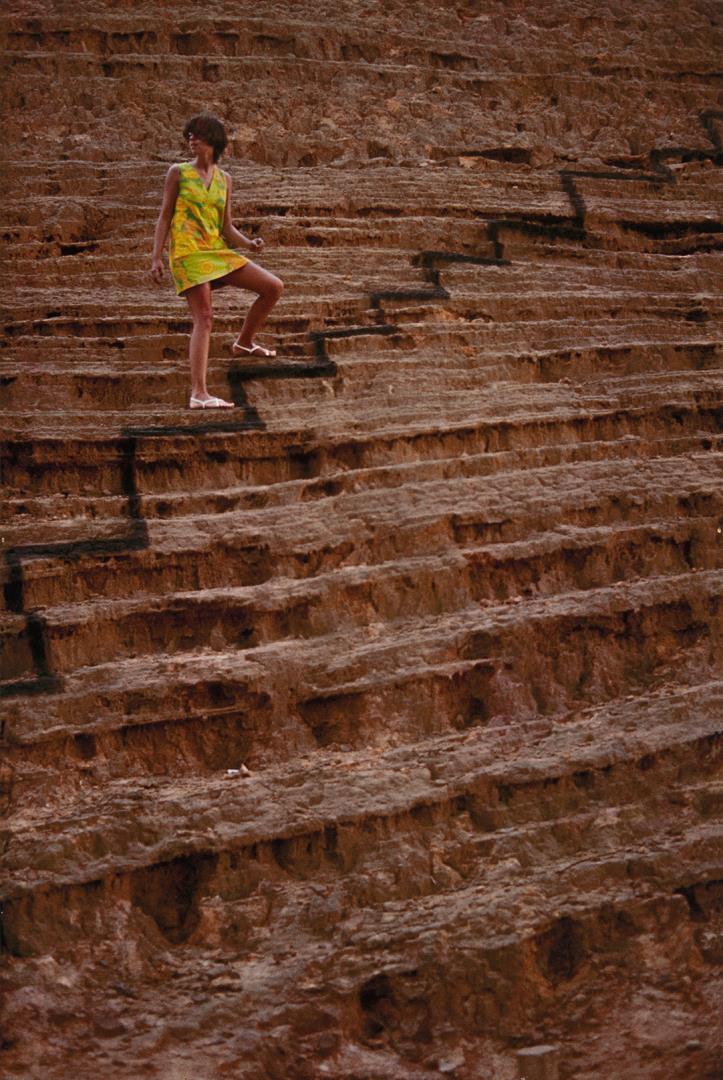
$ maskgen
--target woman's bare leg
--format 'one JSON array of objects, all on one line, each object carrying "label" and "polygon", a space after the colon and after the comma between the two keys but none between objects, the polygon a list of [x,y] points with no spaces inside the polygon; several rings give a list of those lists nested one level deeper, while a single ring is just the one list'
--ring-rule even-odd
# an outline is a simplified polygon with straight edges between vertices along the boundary
[{"label": "woman's bare leg", "polygon": [[254,343],[254,337],[283,293],[284,285],[279,278],[251,262],[223,278],[223,283],[250,290],[258,294],[246,315],[241,331],[236,343],[250,349]]},{"label": "woman's bare leg", "polygon": [[[206,401],[212,396],[208,394],[206,383],[213,314],[210,284],[206,282],[188,289],[184,294],[190,309],[193,321],[193,328],[189,344],[189,352],[191,383],[191,397],[199,401]],[[234,405],[230,401],[225,405]]]}]

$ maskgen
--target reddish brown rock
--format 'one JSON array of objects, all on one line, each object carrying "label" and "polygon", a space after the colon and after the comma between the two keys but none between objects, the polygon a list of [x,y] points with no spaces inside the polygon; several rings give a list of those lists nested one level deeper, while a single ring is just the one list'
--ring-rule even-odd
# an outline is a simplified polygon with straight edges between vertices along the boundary
[{"label": "reddish brown rock", "polygon": [[[0,378],[4,391],[2,561],[3,1075],[13,1078],[329,1080],[712,1078],[717,1073],[721,943],[720,719],[721,715],[720,173],[723,118],[718,96],[719,11],[711,2],[574,5],[484,4],[262,4],[251,15],[230,4],[55,4],[43,12],[21,0],[4,14],[6,167],[3,230],[13,286],[5,293]],[[280,356],[271,365],[239,364],[227,350],[244,302],[218,293],[211,377],[239,407],[224,416],[188,413],[185,305],[149,282],[150,248],[163,177],[186,116],[203,106],[229,120],[237,223],[267,238],[264,260],[287,284],[270,325]]]}]

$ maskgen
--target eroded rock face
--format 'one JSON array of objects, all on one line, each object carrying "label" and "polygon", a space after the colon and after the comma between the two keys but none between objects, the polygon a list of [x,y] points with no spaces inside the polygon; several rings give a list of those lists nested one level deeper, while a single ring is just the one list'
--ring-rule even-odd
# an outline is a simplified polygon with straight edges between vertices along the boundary
[{"label": "eroded rock face", "polygon": [[[20,2],[4,15],[6,175],[3,230],[13,283],[4,303],[3,580],[3,1076],[279,1080],[517,1079],[525,1068],[571,1080],[717,1076],[721,875],[718,753],[721,712],[720,183],[722,116],[714,66],[721,46],[714,3],[575,4],[261,4],[249,15],[230,4],[96,5],[77,2],[42,11]],[[164,170],[184,153],[176,139],[186,116],[204,107],[230,121],[236,223],[267,238],[266,265],[285,279],[286,292],[270,323],[280,358],[264,367],[228,359],[246,298],[217,293],[211,379],[238,407],[224,416],[187,412],[186,306],[148,281],[149,256]]]}]

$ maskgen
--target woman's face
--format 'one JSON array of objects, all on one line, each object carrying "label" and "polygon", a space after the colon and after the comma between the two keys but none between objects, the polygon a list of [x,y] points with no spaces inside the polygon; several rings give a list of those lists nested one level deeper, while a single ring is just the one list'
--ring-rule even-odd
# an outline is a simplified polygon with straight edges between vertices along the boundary
[{"label": "woman's face", "polygon": [[212,150],[212,146],[201,137],[191,132],[190,132],[187,137],[189,148],[192,153],[197,153],[201,150],[206,149]]}]

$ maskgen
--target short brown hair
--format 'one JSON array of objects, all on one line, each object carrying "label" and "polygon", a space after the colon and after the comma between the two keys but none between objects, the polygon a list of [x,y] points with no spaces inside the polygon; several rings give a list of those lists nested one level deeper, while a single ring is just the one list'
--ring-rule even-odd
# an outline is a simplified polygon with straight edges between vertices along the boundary
[{"label": "short brown hair", "polygon": [[228,140],[223,123],[213,115],[206,113],[202,113],[194,116],[187,121],[183,130],[183,136],[184,142],[192,134],[208,143],[213,149],[213,161],[217,162],[225,150],[228,144]]}]

